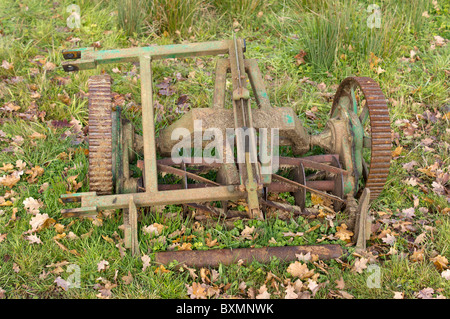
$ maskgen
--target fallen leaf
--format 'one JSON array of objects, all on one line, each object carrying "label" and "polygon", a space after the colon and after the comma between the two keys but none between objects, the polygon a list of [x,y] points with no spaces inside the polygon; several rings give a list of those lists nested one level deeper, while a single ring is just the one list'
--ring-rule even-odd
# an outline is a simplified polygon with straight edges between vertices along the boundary
[{"label": "fallen leaf", "polygon": [[246,225],[244,229],[241,233],[241,237],[245,239],[249,239],[251,240],[254,238],[250,235],[254,232],[255,228],[254,226],[250,227],[249,227]]},{"label": "fallen leaf", "polygon": [[404,299],[404,295],[403,292],[398,292],[394,291],[394,294],[393,299]]},{"label": "fallen leaf", "polygon": [[304,253],[299,254],[295,254],[296,258],[297,256],[298,261],[301,261],[306,262],[311,261],[311,253],[309,252],[306,254],[302,254]]},{"label": "fallen leaf", "polygon": [[36,231],[39,227],[43,225],[46,220],[50,218],[49,217],[47,213],[43,214],[38,213],[32,218],[31,218],[30,222],[29,222],[32,227],[32,230],[30,231]]},{"label": "fallen leaf", "polygon": [[24,170],[27,165],[27,164],[20,159],[18,160],[17,160],[15,164],[17,169],[21,170],[20,171]]},{"label": "fallen leaf", "polygon": [[313,295],[313,297],[318,290],[319,288],[319,286],[315,280],[309,279],[308,280],[308,286],[307,286],[310,290]]},{"label": "fallen leaf", "polygon": [[448,262],[447,258],[445,256],[437,255],[436,257],[432,258],[430,258],[430,261],[432,261],[437,269],[440,271],[442,271],[447,268]]},{"label": "fallen leaf", "polygon": [[411,208],[403,209],[401,213],[402,217],[409,219],[413,218],[414,216],[415,218],[415,208],[413,207],[409,207]]},{"label": "fallen leaf", "polygon": [[185,285],[187,288],[187,292],[191,299],[206,299],[206,286],[207,285],[194,282],[193,282],[191,286],[190,286],[186,284]]},{"label": "fallen leaf", "polygon": [[336,286],[337,289],[341,290],[345,289],[345,283],[343,277],[341,276],[339,280],[335,280]]},{"label": "fallen leaf", "polygon": [[12,175],[8,175],[0,177],[0,186],[2,186],[9,187],[10,189],[16,185],[20,180],[20,175],[14,174],[10,174]]},{"label": "fallen leaf", "polygon": [[47,62],[43,65],[43,69],[47,71],[53,71],[56,67],[57,66],[53,63],[51,62]]},{"label": "fallen leaf", "polygon": [[428,287],[423,289],[418,292],[417,297],[420,299],[432,299],[432,294],[434,293],[434,289]]},{"label": "fallen leaf", "polygon": [[320,91],[324,91],[326,88],[326,84],[323,82],[319,84],[318,83],[317,87]]},{"label": "fallen leaf", "polygon": [[297,67],[298,66],[304,64],[305,62],[304,57],[308,54],[304,51],[302,50],[294,57],[296,60]]},{"label": "fallen leaf", "polygon": [[58,276],[54,281],[57,285],[57,286],[62,288],[66,291],[68,290],[69,286],[69,282],[68,282],[60,277]]},{"label": "fallen leaf", "polygon": [[97,271],[100,272],[109,268],[109,262],[105,260],[100,261],[97,265]]},{"label": "fallen leaf", "polygon": [[353,232],[347,230],[347,225],[345,224],[341,224],[341,226],[337,226],[336,228],[337,232],[336,232],[335,236],[341,240],[348,242],[350,242],[353,235]]},{"label": "fallen leaf", "polygon": [[143,232],[152,236],[157,236],[161,234],[164,227],[163,225],[156,223],[153,224],[148,226],[145,226],[142,228]]},{"label": "fallen leaf", "polygon": [[295,291],[295,287],[291,285],[288,285],[285,290],[285,295],[284,299],[298,299],[298,295]]},{"label": "fallen leaf", "polygon": [[381,59],[376,56],[373,52],[370,52],[369,63],[369,65],[370,69],[375,71],[378,64],[381,60]]},{"label": "fallen leaf", "polygon": [[171,271],[169,270],[168,270],[163,266],[165,265],[160,265],[160,266],[156,268],[154,272],[157,273],[167,273]]},{"label": "fallen leaf", "polygon": [[354,271],[358,273],[362,273],[364,269],[368,268],[367,267],[368,258],[361,257],[356,259],[354,265],[352,269],[352,271]]},{"label": "fallen leaf", "polygon": [[58,240],[62,239],[66,237],[66,234],[65,233],[61,233],[56,235],[51,239]]},{"label": "fallen leaf", "polygon": [[15,273],[19,273],[21,269],[20,269],[19,265],[18,265],[15,263],[13,263],[13,267],[12,265],[13,270]]},{"label": "fallen leaf", "polygon": [[416,237],[415,241],[414,239],[414,244],[418,245],[422,243],[423,243],[426,238],[426,233],[424,232],[422,233]]},{"label": "fallen leaf", "polygon": [[396,240],[395,236],[394,236],[390,234],[386,234],[386,237],[382,238],[382,240],[383,242],[392,246],[396,241]]},{"label": "fallen leaf", "polygon": [[131,284],[133,280],[133,276],[132,276],[130,271],[128,271],[128,275],[122,277],[122,281],[123,281],[125,285],[127,285]]},{"label": "fallen leaf", "polygon": [[442,277],[447,280],[450,280],[450,269],[446,269],[448,270],[443,271],[441,274]]},{"label": "fallen leaf", "polygon": [[415,248],[409,259],[414,262],[419,262],[423,261],[424,257],[424,253],[423,249],[417,250]]},{"label": "fallen leaf", "polygon": [[1,64],[2,68],[4,68],[6,70],[12,70],[14,68],[13,63],[9,63],[8,61],[4,60],[2,62],[2,66]]},{"label": "fallen leaf", "polygon": [[271,296],[270,293],[268,293],[266,285],[265,284],[259,288],[258,293],[255,298],[258,299],[270,299]]},{"label": "fallen leaf", "polygon": [[192,250],[192,244],[190,243],[182,243],[179,247],[178,245],[178,249],[179,251],[186,250]]},{"label": "fallen leaf", "polygon": [[27,197],[23,202],[24,207],[28,213],[35,215],[39,213],[39,210],[42,205],[39,201],[31,197]]},{"label": "fallen leaf", "polygon": [[376,72],[378,75],[386,71],[379,66],[378,67],[376,70]]},{"label": "fallen leaf", "polygon": [[340,295],[345,299],[352,299],[355,297],[349,293],[342,290],[339,290]]},{"label": "fallen leaf", "polygon": [[12,171],[14,169],[14,165],[10,163],[5,164],[4,162],[2,167],[0,167],[0,171],[5,171],[3,172]]},{"label": "fallen leaf", "polygon": [[76,235],[76,234],[71,231],[70,231],[67,236],[67,238],[71,240],[76,240],[80,238]]},{"label": "fallen leaf", "polygon": [[61,224],[58,223],[54,225],[54,227],[58,234],[59,233],[63,233],[64,231],[65,226]]},{"label": "fallen leaf", "polygon": [[415,165],[419,165],[418,164],[417,162],[413,160],[414,161],[411,161],[402,165],[404,169],[408,171],[412,170]]},{"label": "fallen leaf", "polygon": [[324,200],[321,196],[314,193],[311,193],[311,201],[313,205],[321,205],[323,204]]},{"label": "fallen leaf", "polygon": [[25,174],[29,175],[27,178],[28,183],[30,183],[32,184],[36,182],[38,177],[44,174],[44,169],[39,166],[35,166],[25,172]]},{"label": "fallen leaf", "polygon": [[402,146],[398,146],[392,153],[392,157],[394,158],[399,157],[403,149],[403,147]]},{"label": "fallen leaf", "polygon": [[211,235],[212,234],[208,233],[206,238],[205,241],[206,245],[210,248],[215,246],[219,244],[217,242],[218,240],[217,238],[213,240],[212,241]]},{"label": "fallen leaf", "polygon": [[287,269],[287,272],[291,274],[294,277],[298,277],[301,279],[308,278],[314,275],[314,270],[309,270],[306,264],[303,263],[298,261],[293,262],[295,263],[291,263]]},{"label": "fallen leaf", "polygon": [[141,258],[141,259],[143,262],[143,266],[142,271],[145,271],[148,266],[149,268],[151,259],[148,255],[143,255]]},{"label": "fallen leaf", "polygon": [[37,139],[46,139],[46,135],[44,134],[43,134],[36,132],[32,133],[34,134],[29,135],[29,138],[34,139],[32,140]]},{"label": "fallen leaf", "polygon": [[42,244],[42,242],[39,237],[38,237],[35,235],[30,235],[25,237],[30,243],[31,244]]}]

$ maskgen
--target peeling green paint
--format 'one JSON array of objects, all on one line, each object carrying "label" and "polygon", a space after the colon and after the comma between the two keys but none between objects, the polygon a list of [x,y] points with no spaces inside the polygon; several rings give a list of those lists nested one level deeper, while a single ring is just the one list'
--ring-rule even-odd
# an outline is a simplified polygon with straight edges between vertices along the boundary
[{"label": "peeling green paint", "polygon": [[293,117],[291,115],[287,114],[285,114],[285,120],[287,124],[292,124],[294,121]]}]

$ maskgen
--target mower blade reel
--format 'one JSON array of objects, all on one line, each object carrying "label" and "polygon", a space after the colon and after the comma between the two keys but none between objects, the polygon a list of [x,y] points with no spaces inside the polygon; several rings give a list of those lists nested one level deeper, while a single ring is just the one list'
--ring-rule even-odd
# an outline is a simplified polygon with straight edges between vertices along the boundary
[{"label": "mower blade reel", "polygon": [[240,260],[247,264],[255,261],[262,263],[268,263],[274,257],[284,261],[297,261],[296,254],[305,254],[309,253],[318,255],[320,259],[324,260],[338,258],[342,256],[343,252],[340,245],[335,245],[329,244],[327,245],[314,245],[296,246],[274,247],[250,248],[224,249],[205,250],[183,251],[173,251],[159,252],[155,254],[155,262],[162,264],[168,264],[174,260],[181,264],[185,264],[192,267],[216,267],[220,264],[228,265],[236,263]]}]

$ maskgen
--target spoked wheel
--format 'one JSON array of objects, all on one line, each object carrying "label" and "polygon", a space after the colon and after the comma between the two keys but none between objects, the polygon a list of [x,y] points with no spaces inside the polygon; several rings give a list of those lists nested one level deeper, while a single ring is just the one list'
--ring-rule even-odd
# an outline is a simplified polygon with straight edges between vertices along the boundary
[{"label": "spoked wheel", "polygon": [[[339,112],[337,112],[338,105],[346,105],[348,113],[353,113],[357,115],[362,126],[364,134],[362,148],[362,158],[356,158],[355,161],[361,161],[361,163],[354,163],[354,165],[362,165],[362,175],[359,179],[359,184],[357,198],[362,191],[364,187],[370,188],[371,200],[376,199],[382,191],[387,179],[389,171],[391,155],[391,134],[389,112],[385,97],[379,86],[373,79],[366,77],[348,77],[342,82],[338,88],[334,98],[331,113],[332,118],[337,116]],[[345,97],[349,99],[350,103],[340,103],[341,99]]]},{"label": "spoked wheel", "polygon": [[89,135],[88,139],[89,145],[89,179],[90,191],[96,192],[99,195],[105,195],[112,194],[114,190],[113,183],[113,177],[112,122],[112,114],[111,78],[107,75],[101,75],[97,76],[91,76],[88,81],[89,93]]}]

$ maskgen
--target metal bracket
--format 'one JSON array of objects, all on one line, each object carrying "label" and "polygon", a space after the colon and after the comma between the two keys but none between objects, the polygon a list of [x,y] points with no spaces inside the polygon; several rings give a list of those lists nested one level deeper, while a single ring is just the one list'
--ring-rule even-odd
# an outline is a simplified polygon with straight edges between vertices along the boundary
[{"label": "metal bracket", "polygon": [[370,238],[371,230],[371,225],[372,219],[369,215],[370,193],[370,188],[365,188],[360,198],[358,206],[355,226],[355,230],[354,241],[356,240],[356,252],[360,252],[366,250],[366,241]]}]

